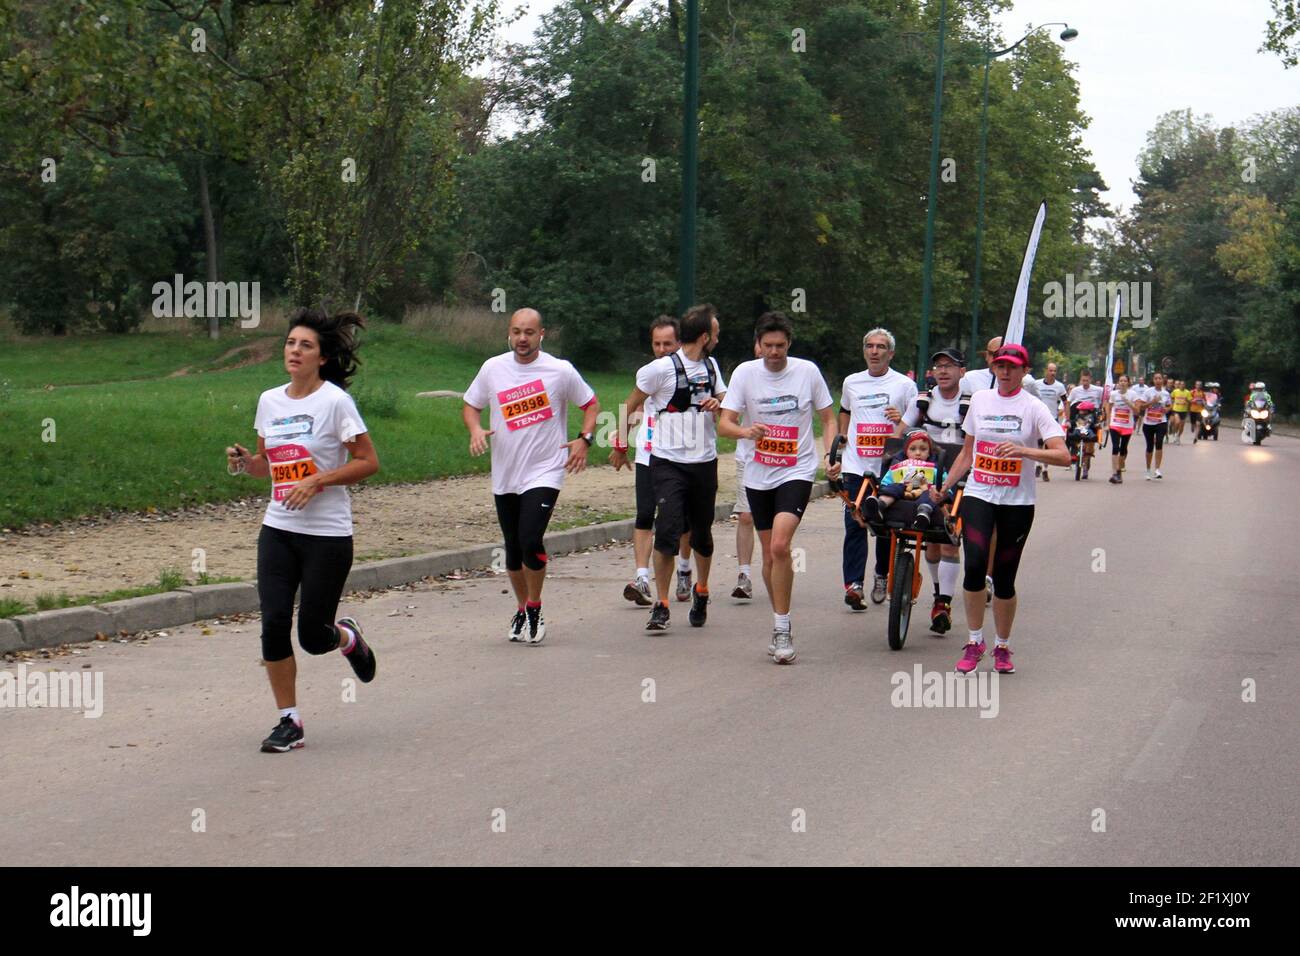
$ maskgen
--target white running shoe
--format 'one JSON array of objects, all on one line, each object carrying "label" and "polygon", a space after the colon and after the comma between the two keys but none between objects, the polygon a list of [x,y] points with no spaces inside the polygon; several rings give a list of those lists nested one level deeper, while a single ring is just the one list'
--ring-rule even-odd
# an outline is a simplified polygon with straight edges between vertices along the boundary
[{"label": "white running shoe", "polygon": [[795,660],[796,654],[793,644],[791,631],[777,630],[773,634],[773,642],[774,648],[773,659],[776,664],[790,664]]},{"label": "white running shoe", "polygon": [[1145,480],[1149,481],[1153,480],[1153,476],[1152,471],[1148,469],[1145,471],[1144,476]]},{"label": "white running shoe", "polygon": [[1162,473],[1161,473],[1160,469],[1156,469],[1153,476],[1157,479],[1162,479],[1163,477]]}]

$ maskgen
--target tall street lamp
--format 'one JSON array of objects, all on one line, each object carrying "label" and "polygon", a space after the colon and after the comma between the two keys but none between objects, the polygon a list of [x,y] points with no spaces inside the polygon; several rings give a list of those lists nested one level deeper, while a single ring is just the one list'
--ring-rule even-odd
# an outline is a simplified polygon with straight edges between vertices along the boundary
[{"label": "tall street lamp", "polygon": [[932,115],[932,134],[923,264],[921,318],[918,342],[919,354],[917,368],[918,379],[923,379],[928,360],[929,348],[929,334],[932,288],[934,236],[937,195],[940,128],[941,121],[943,65],[946,19],[946,0],[941,0],[939,24],[934,104]]},{"label": "tall street lamp", "polygon": [[678,314],[682,315],[693,303],[695,292],[696,254],[696,211],[699,68],[699,0],[687,0],[682,159],[682,199],[678,278]]},{"label": "tall street lamp", "polygon": [[1057,25],[1066,27],[1059,35],[1060,41],[1069,42],[1078,36],[1078,31],[1063,22],[1049,22],[1034,27],[1019,40],[1007,48],[995,51],[985,48],[985,59],[982,101],[978,184],[978,204],[975,261],[972,306],[971,333],[971,352],[976,349],[979,338],[979,319],[982,254],[982,238],[984,226],[985,184],[988,120],[988,92],[990,67],[992,61],[1014,50],[1039,29]]}]

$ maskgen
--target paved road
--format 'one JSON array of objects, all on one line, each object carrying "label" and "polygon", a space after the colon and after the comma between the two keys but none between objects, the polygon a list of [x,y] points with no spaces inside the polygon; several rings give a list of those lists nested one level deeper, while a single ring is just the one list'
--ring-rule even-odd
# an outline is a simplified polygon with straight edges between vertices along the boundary
[{"label": "paved road", "polygon": [[[1022,605],[1013,644],[1020,673],[1000,681],[996,719],[969,708],[896,708],[894,673],[951,669],[961,638],[933,639],[919,619],[903,652],[887,650],[883,608],[853,615],[839,601],[839,510],[831,499],[814,503],[797,539],[808,559],[796,586],[797,665],[777,668],[765,656],[770,610],[717,598],[706,629],[692,630],[675,604],[673,629],[660,637],[643,633],[644,615],[619,597],[631,560],[627,546],[555,559],[545,602],[553,636],[540,648],[509,645],[502,636],[510,609],[501,578],[389,593],[348,607],[366,625],[379,654],[379,679],[345,704],[340,682],[351,673],[337,656],[302,660],[300,681],[309,745],[289,755],[262,755],[256,747],[276,718],[257,661],[256,625],[180,629],[147,645],[101,645],[62,667],[89,661],[104,673],[106,704],[99,720],[60,710],[0,710],[0,864],[745,864],[1070,864],[1271,865],[1300,863],[1300,703],[1293,602],[1300,524],[1291,489],[1300,468],[1300,440],[1277,438],[1259,450],[1232,442],[1171,448],[1163,483],[1125,483],[1055,481],[1040,490],[1039,511],[1020,578]],[[734,570],[729,530],[721,525],[720,588]],[[1242,702],[1246,679],[1255,681],[1257,702]],[[655,702],[642,702],[646,678],[655,681]],[[1105,551],[1105,572],[1092,571],[1097,548]],[[205,832],[194,832],[195,809],[204,810]]]}]

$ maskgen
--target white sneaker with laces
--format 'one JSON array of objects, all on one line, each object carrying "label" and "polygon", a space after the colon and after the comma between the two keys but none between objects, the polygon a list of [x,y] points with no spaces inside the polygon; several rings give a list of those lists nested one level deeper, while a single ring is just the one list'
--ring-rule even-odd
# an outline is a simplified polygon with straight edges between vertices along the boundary
[{"label": "white sneaker with laces", "polygon": [[776,664],[789,664],[795,660],[796,654],[793,645],[791,632],[777,629],[773,634],[773,642],[774,648],[773,659]]}]

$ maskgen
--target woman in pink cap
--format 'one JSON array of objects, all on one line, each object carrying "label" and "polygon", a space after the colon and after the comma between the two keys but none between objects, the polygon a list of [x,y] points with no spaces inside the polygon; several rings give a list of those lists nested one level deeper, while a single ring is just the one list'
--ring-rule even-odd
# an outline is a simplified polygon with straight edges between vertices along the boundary
[{"label": "woman in pink cap", "polygon": [[936,499],[951,492],[956,483],[970,473],[959,508],[965,551],[963,593],[970,636],[955,670],[963,674],[975,672],[987,649],[982,632],[986,605],[984,572],[996,531],[992,566],[995,637],[994,660],[997,673],[1014,674],[1009,643],[1016,610],[1015,577],[1034,517],[1035,481],[1034,470],[1025,467],[1026,460],[1045,465],[1069,466],[1070,460],[1062,428],[1043,402],[1021,389],[1030,357],[1023,345],[1011,344],[1000,347],[990,361],[997,387],[974,393],[963,426],[965,443]]}]

